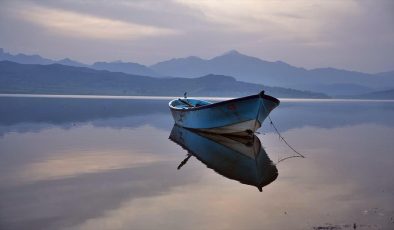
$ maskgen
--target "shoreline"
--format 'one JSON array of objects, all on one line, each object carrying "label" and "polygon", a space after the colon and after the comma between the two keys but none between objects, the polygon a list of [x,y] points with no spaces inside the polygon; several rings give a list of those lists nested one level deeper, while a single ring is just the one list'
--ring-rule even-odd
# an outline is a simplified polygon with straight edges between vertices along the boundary
[{"label": "shoreline", "polygon": [[[59,98],[82,99],[120,99],[127,100],[125,99],[144,100],[171,100],[180,96],[130,96],[108,95],[79,95],[57,94],[0,94],[0,97],[14,97],[37,98]],[[277,98],[282,102],[394,102],[394,100],[390,99],[339,99],[332,98],[326,99],[304,98]],[[226,100],[235,99],[232,97],[190,97],[193,98],[207,100],[219,101]]]}]

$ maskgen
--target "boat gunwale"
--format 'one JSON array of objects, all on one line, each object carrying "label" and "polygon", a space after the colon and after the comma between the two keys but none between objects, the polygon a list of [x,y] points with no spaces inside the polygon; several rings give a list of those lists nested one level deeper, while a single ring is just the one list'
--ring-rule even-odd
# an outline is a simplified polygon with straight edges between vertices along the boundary
[{"label": "boat gunwale", "polygon": [[171,105],[172,102],[179,99],[176,99],[172,100],[169,102],[169,106],[171,110],[182,111],[191,111],[204,109],[218,106],[223,105],[228,103],[232,103],[240,101],[249,100],[255,98],[260,98],[266,99],[278,105],[280,104],[280,102],[277,98],[267,95],[262,92],[262,93],[254,95],[238,98],[222,101],[215,103],[210,104],[197,107],[182,108],[178,108]]}]

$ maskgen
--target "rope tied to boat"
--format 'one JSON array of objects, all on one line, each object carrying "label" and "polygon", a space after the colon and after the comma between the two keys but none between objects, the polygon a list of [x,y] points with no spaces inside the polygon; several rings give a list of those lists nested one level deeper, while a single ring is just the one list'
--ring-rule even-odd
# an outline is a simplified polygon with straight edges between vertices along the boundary
[{"label": "rope tied to boat", "polygon": [[[304,158],[306,157],[304,155],[300,153],[291,146],[284,138],[278,130],[272,120],[268,114],[267,118],[268,116],[270,123],[278,135],[280,140],[281,140],[293,151],[301,157]],[[285,160],[283,159],[278,162],[278,163],[283,160]],[[285,159],[289,158],[290,158],[292,157],[288,157]],[[295,157],[294,155],[293,157]]]},{"label": "rope tied to boat", "polygon": [[[305,158],[305,156],[297,151],[296,149],[289,144],[281,134],[272,120],[269,114],[269,112],[265,106],[264,101],[263,102],[262,104],[264,109],[271,124],[275,131],[278,135],[280,140],[284,142],[290,149],[298,155],[299,156],[295,156],[287,157],[278,161],[278,163],[286,159],[296,157],[300,157]],[[261,99],[265,100],[263,98]],[[263,91],[262,93],[264,93]]]}]

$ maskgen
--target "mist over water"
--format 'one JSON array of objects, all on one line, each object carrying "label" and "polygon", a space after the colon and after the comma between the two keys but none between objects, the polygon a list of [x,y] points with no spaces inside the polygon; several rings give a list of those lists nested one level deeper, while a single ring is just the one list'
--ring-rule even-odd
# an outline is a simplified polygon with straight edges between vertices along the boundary
[{"label": "mist over water", "polygon": [[[309,101],[286,101],[273,111],[271,117],[282,134],[305,158],[292,158],[281,160],[295,155],[277,136],[267,121],[257,135],[259,143],[244,143],[189,134],[193,137],[182,142],[182,147],[168,138],[174,134],[173,123],[166,100],[82,98],[38,98],[0,97],[0,229],[235,229],[311,229],[330,226],[350,230],[356,223],[357,229],[394,229],[394,186],[392,182],[394,155],[394,103],[374,101],[333,101],[329,102]],[[253,174],[244,169],[244,165],[252,162],[246,154],[259,152],[261,165],[256,166],[262,176],[246,182]],[[215,147],[230,164],[225,165],[220,161],[206,158]],[[253,184],[257,178],[268,178],[261,191]],[[181,167],[177,169],[190,152],[195,152]],[[229,165],[239,170],[229,171]]]}]

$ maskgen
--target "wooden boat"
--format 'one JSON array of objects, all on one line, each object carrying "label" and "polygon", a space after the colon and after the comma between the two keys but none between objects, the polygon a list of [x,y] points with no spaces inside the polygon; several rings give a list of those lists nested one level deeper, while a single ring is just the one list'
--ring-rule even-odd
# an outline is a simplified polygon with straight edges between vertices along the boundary
[{"label": "wooden boat", "polygon": [[202,131],[220,134],[228,134],[246,136],[252,136],[255,131],[260,128],[263,122],[272,110],[279,105],[280,101],[272,96],[266,95],[263,91],[258,94],[215,103],[211,103],[207,101],[187,98],[181,98],[170,101],[169,106],[173,117],[176,124],[186,128],[197,129]]},{"label": "wooden boat", "polygon": [[278,175],[278,171],[276,167],[270,159],[262,146],[258,137],[254,135],[252,138],[244,138],[233,136],[220,135],[183,128],[175,124],[169,138],[176,143],[188,151],[188,157],[181,162],[178,169],[185,165],[191,156],[195,157],[207,166],[219,174],[227,178],[239,181],[244,184],[255,186],[261,191],[263,187],[274,181]]}]

